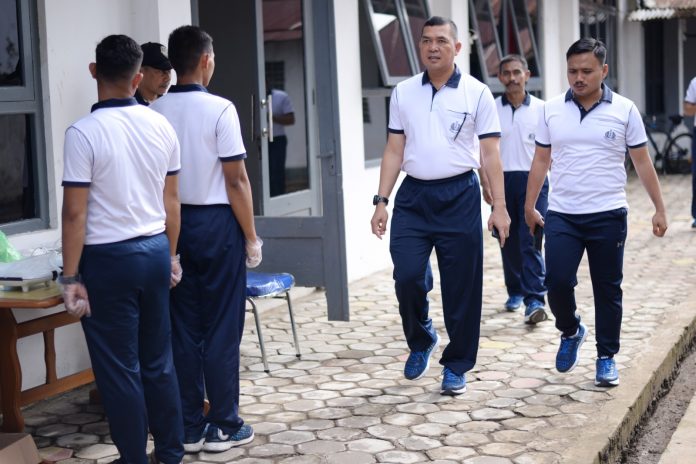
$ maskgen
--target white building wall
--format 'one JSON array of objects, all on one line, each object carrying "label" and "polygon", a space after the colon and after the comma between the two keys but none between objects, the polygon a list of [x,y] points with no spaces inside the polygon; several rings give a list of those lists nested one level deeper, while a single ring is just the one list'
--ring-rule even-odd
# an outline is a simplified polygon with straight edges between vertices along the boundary
[{"label": "white building wall", "polygon": [[[122,0],[117,2],[104,0],[64,0],[60,2],[44,0],[38,4],[38,18],[45,133],[49,191],[50,229],[43,231],[10,236],[11,243],[20,250],[29,250],[42,246],[55,246],[60,238],[60,213],[62,206],[62,190],[60,186],[63,168],[62,151],[65,129],[74,121],[88,113],[92,104],[97,101],[96,83],[89,74],[88,65],[94,58],[96,44],[105,36],[116,33],[129,35],[139,42],[156,41],[166,44],[169,31],[180,25],[190,23],[191,9],[189,0]],[[59,376],[65,376],[90,366],[82,331],[78,324],[56,329],[57,372]],[[19,340],[18,349],[21,365],[33,367],[23,371],[22,389],[26,389],[44,383],[45,373],[39,366],[43,366],[43,345],[41,334]],[[59,309],[51,311],[15,310],[15,317],[19,322],[55,312]]]},{"label": "white building wall", "polygon": [[628,0],[620,0],[618,4],[617,21],[617,34],[618,50],[608,50],[608,53],[616,53],[618,60],[618,70],[617,75],[618,79],[619,93],[632,100],[640,111],[645,112],[645,81],[643,77],[645,68],[644,47],[644,36],[641,22],[629,22],[624,19],[631,10]]},{"label": "white building wall", "polygon": [[546,0],[542,2],[541,19],[541,44],[543,60],[544,88],[543,99],[549,99],[565,91],[568,87],[566,75],[566,63],[565,54],[569,46],[580,38],[579,13],[579,0],[566,0],[562,1]]}]

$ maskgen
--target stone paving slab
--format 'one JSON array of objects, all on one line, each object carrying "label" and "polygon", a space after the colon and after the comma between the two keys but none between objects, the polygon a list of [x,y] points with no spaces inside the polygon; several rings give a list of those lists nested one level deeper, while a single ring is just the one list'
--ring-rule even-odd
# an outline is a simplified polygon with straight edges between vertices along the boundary
[{"label": "stone paving slab", "polygon": [[[696,309],[693,273],[696,263],[696,231],[691,231],[689,209],[691,182],[689,176],[662,177],[671,226],[666,239],[651,236],[649,199],[634,177],[629,182],[630,215],[624,274],[624,311],[621,352],[616,357],[623,384],[611,390],[594,387],[594,314],[586,260],[581,264],[576,291],[580,313],[589,329],[588,342],[582,346],[579,366],[569,374],[558,374],[553,367],[559,336],[551,320],[535,326],[524,325],[522,313],[508,313],[502,308],[506,297],[499,254],[494,240],[486,236],[484,268],[484,300],[478,363],[467,376],[469,391],[457,398],[440,396],[440,366],[434,362],[426,376],[416,381],[405,381],[402,372],[407,352],[389,270],[350,284],[351,322],[327,322],[325,297],[320,291],[294,302],[302,359],[295,358],[286,308],[278,307],[261,314],[271,374],[264,374],[252,320],[248,318],[242,346],[241,416],[257,430],[255,442],[225,453],[188,455],[185,463],[390,463],[544,464],[600,462],[600,456],[622,441],[633,410],[639,412],[663,374],[673,368],[679,348],[693,332]],[[100,408],[88,403],[88,386],[24,409],[29,429],[42,451],[55,453],[57,446],[76,450],[67,463],[106,463],[116,458]],[[431,295],[432,318],[445,346],[448,340],[443,325],[438,281]]]}]

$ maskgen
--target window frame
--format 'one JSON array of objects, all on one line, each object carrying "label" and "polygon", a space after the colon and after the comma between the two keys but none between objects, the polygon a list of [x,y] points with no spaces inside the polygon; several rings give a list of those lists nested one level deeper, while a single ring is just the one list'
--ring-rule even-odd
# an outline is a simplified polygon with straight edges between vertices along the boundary
[{"label": "window frame", "polygon": [[[397,16],[398,24],[407,54],[407,59],[411,74],[402,76],[398,75],[392,75],[389,71],[388,65],[379,33],[375,28],[373,18],[375,12],[372,4],[372,0],[362,0],[367,16],[367,24],[370,31],[373,45],[383,83],[387,87],[394,87],[400,82],[413,76],[421,72],[418,54],[418,44],[414,43],[413,36],[408,18],[407,7],[404,0],[393,0]],[[429,4],[426,0],[421,0],[427,17],[431,15]]]},{"label": "window frame", "polygon": [[[489,87],[494,94],[504,93],[505,89],[496,76],[488,75],[483,47],[480,37],[480,29],[474,0],[469,0],[469,19],[473,34],[474,40],[471,53],[476,53],[480,67],[481,80]],[[538,40],[541,30],[541,0],[539,0],[536,11],[537,19],[535,28],[528,10],[523,8],[526,27],[533,32],[530,36],[532,48],[539,75],[530,77],[526,86],[528,92],[538,94],[543,91],[544,79],[542,58]],[[501,18],[507,26],[509,17],[511,21],[512,33],[519,49],[521,45],[520,25],[517,20],[517,11],[514,0],[500,0]],[[498,24],[494,23],[493,32],[495,36],[496,49],[501,59],[509,53],[503,45],[508,43],[500,37]],[[495,21],[491,0],[481,0],[486,2],[485,7],[492,21]],[[502,26],[506,38],[508,33],[508,27]],[[511,9],[512,13],[508,13]]]},{"label": "window frame", "polygon": [[[591,37],[601,40],[605,45],[607,49],[607,57],[606,62],[609,66],[609,73],[604,81],[612,90],[618,91],[618,58],[617,54],[619,37],[618,36],[619,21],[618,14],[618,9],[615,1],[611,4],[599,3],[595,0],[579,0],[580,38]],[[590,12],[594,14],[601,12],[607,15],[606,21],[604,21],[606,29],[605,34],[608,37],[592,36],[589,31],[592,26],[598,27],[597,21],[593,24],[583,21],[585,12]]]},{"label": "window frame", "polygon": [[35,217],[27,219],[20,219],[12,222],[0,223],[0,231],[8,235],[44,229],[49,228],[48,187],[48,172],[44,135],[43,112],[40,78],[39,40],[37,14],[35,3],[29,0],[15,0],[18,8],[18,35],[20,43],[24,85],[0,87],[0,114],[17,115],[25,115],[28,119],[28,138],[31,145],[32,167],[32,175],[34,187],[34,199]]}]

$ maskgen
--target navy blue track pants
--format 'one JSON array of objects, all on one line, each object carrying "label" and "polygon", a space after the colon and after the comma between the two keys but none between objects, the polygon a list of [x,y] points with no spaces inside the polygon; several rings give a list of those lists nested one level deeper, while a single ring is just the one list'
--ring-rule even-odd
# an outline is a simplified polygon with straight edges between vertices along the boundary
[{"label": "navy blue track pants", "polygon": [[[509,296],[523,296],[525,305],[529,305],[534,299],[543,303],[546,290],[544,282],[545,274],[544,260],[540,249],[535,248],[533,239],[525,222],[524,209],[528,176],[528,171],[511,171],[504,173],[505,193],[507,210],[511,220],[510,229],[510,234],[501,250],[505,283]],[[544,218],[548,207],[548,181],[545,180],[536,204],[536,208]]]},{"label": "navy blue track pants", "polygon": [[440,363],[461,374],[471,369],[475,365],[479,340],[482,299],[482,261],[483,255],[480,192],[478,179],[472,171],[461,175],[441,180],[423,181],[407,176],[396,195],[391,226],[390,250],[394,266],[395,289],[407,344],[412,351],[422,351],[434,341],[435,335],[429,315],[428,292],[434,287],[428,259],[434,246],[437,255],[440,277],[445,325],[450,341],[444,350]]},{"label": "navy blue track pants", "polygon": [[556,319],[556,327],[566,336],[573,336],[576,332],[581,318],[576,312],[577,308],[573,289],[577,284],[577,272],[583,253],[587,249],[588,260],[595,306],[596,343],[598,356],[612,356],[619,351],[622,314],[622,290],[624,245],[627,233],[627,211],[624,207],[610,211],[587,214],[566,214],[548,210],[545,226],[546,239],[545,250],[547,272],[546,277],[549,305]]},{"label": "navy blue track pants", "polygon": [[[245,248],[242,231],[229,205],[213,205],[201,206],[181,205],[181,231],[178,246],[183,272],[183,279],[172,292],[171,308],[174,354],[180,388],[185,434],[188,441],[199,438],[207,421],[214,424],[227,433],[234,433],[244,424],[238,413],[239,403],[239,380],[240,344],[243,333],[246,287]],[[206,392],[211,405],[207,417],[203,417],[203,402]]]},{"label": "navy blue track pants", "polygon": [[179,391],[172,355],[171,330],[169,311],[169,285],[171,269],[168,239],[163,233],[152,237],[141,237],[117,243],[85,246],[82,254],[80,269],[89,297],[92,315],[81,319],[97,384],[109,423],[111,436],[125,464],[147,464],[146,447],[148,427],[154,438],[156,455],[159,461],[166,464],[179,463],[183,456],[181,414]]}]

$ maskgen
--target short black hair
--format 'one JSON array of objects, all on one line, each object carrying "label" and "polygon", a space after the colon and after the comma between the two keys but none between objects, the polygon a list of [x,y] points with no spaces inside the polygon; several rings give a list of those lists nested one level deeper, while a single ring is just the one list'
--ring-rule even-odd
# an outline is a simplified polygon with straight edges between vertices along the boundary
[{"label": "short black hair", "polygon": [[96,77],[106,81],[113,82],[132,79],[135,74],[139,71],[143,57],[143,53],[139,44],[129,37],[125,35],[109,35],[102,40],[96,47]]},{"label": "short black hair", "polygon": [[599,40],[594,38],[582,38],[572,44],[567,51],[566,56],[567,61],[571,56],[586,53],[591,53],[595,56],[602,66],[605,64],[606,60],[607,50],[605,44]]},{"label": "short black hair", "polygon": [[169,59],[178,76],[179,75],[184,75],[195,70],[201,57],[203,54],[212,52],[213,48],[212,44],[213,40],[211,36],[199,27],[190,25],[185,25],[174,30],[170,35],[168,41]]},{"label": "short black hair", "polygon": [[525,70],[528,70],[528,64],[526,60],[522,55],[516,54],[509,54],[502,58],[499,64],[499,74],[502,70],[502,66],[510,62],[517,61],[522,65]]},{"label": "short black hair", "polygon": [[458,29],[455,23],[451,19],[439,16],[432,16],[425,22],[422,29],[421,34],[422,35],[425,28],[426,27],[449,25],[454,39],[457,40],[458,36]]}]

